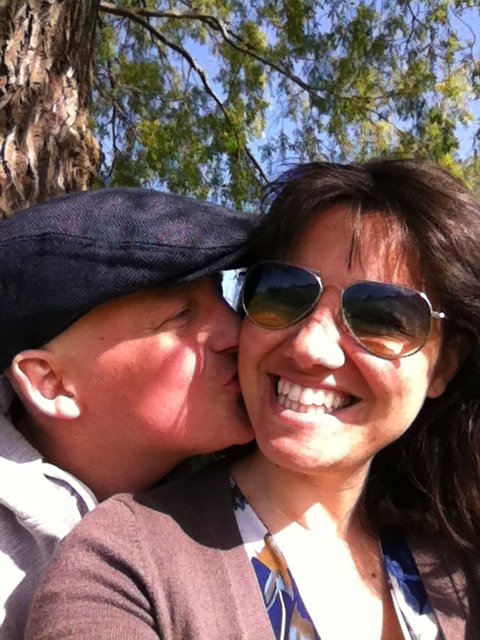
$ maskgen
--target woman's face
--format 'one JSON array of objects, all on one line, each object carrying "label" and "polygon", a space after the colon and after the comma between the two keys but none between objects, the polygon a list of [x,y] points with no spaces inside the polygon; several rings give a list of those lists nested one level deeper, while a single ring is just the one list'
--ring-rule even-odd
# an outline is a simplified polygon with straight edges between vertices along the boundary
[{"label": "woman's face", "polygon": [[338,206],[321,213],[302,235],[288,262],[314,270],[320,274],[325,288],[313,313],[293,326],[278,330],[264,329],[245,319],[240,336],[240,379],[247,408],[261,452],[277,465],[304,473],[313,473],[326,468],[347,468],[352,472],[366,471],[373,456],[404,433],[412,423],[426,398],[440,396],[457,367],[457,356],[449,349],[442,349],[440,321],[436,320],[427,343],[419,352],[408,357],[386,360],[373,355],[359,345],[338,320],[341,289],[358,280],[373,280],[399,284],[422,290],[423,286],[414,255],[393,238],[394,221],[372,214],[363,218],[360,245],[351,256],[352,238],[351,218],[346,207]]}]

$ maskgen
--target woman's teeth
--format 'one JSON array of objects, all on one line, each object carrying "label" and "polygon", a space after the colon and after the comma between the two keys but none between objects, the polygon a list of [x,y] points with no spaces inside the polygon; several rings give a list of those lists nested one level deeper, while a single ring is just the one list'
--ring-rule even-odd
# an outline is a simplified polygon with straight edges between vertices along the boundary
[{"label": "woman's teeth", "polygon": [[294,384],[280,377],[277,384],[277,399],[280,405],[287,409],[302,413],[332,413],[353,403],[354,397],[340,392],[304,387],[298,384]]}]

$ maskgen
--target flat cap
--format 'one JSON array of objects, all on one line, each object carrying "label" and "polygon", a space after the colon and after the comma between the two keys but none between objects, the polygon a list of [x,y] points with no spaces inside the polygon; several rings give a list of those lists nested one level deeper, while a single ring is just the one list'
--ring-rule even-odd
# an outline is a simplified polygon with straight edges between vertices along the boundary
[{"label": "flat cap", "polygon": [[42,346],[87,312],[108,300],[140,290],[158,286],[180,284],[220,270],[240,266],[248,248],[248,241],[259,219],[258,215],[235,212],[216,205],[153,190],[129,188],[113,188],[71,194],[24,210],[0,222],[0,372],[7,368],[16,354],[25,349]]}]

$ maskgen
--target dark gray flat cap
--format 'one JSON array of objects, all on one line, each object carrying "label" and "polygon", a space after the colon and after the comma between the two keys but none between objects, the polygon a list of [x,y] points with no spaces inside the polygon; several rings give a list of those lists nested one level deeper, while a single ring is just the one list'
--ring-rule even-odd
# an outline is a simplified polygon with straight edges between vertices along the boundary
[{"label": "dark gray flat cap", "polygon": [[0,372],[7,368],[16,354],[24,349],[39,347],[60,333],[81,316],[106,301],[139,290],[164,285],[181,284],[220,270],[241,266],[247,250],[249,239],[259,219],[258,215],[238,213],[219,206],[187,198],[145,189],[115,188],[71,194],[28,209],[0,222]]}]

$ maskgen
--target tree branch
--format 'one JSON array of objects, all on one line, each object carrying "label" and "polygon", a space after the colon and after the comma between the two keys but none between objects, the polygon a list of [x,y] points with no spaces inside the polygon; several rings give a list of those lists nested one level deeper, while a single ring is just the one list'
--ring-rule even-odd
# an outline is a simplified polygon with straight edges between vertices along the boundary
[{"label": "tree branch", "polygon": [[[143,9],[133,10],[118,7],[111,3],[100,3],[100,10],[107,12],[111,14],[130,19],[146,29],[153,37],[162,43],[167,47],[175,51],[186,60],[191,69],[197,74],[206,92],[218,106],[222,112],[226,120],[233,131],[239,143],[239,140],[228,111],[222,101],[211,86],[205,72],[202,68],[185,48],[167,38],[151,25],[149,21],[142,16],[145,15],[148,17],[173,17],[172,13],[177,17],[181,17],[173,12],[157,12]],[[254,167],[257,173],[253,172],[254,177],[260,185],[269,181],[262,168],[247,145],[244,145],[244,151],[246,156]],[[151,13],[162,14],[162,16],[152,16]],[[261,179],[256,178],[258,173]]]},{"label": "tree branch", "polygon": [[266,66],[276,71],[290,80],[299,86],[308,93],[316,93],[313,89],[311,85],[305,82],[299,77],[291,73],[284,67],[261,55],[251,47],[242,38],[226,27],[223,21],[213,15],[196,12],[161,11],[146,9],[142,9],[130,10],[118,7],[115,4],[107,2],[100,2],[100,10],[109,13],[116,15],[135,19],[136,16],[159,18],[197,20],[205,23],[213,29],[220,32],[226,42],[235,49],[254,58]]},{"label": "tree branch", "polygon": [[[260,54],[237,34],[227,27],[222,20],[213,15],[192,11],[181,12],[171,11],[161,11],[149,9],[140,9],[131,10],[117,6],[110,2],[100,2],[100,10],[104,12],[134,20],[139,24],[142,17],[160,18],[186,20],[196,20],[204,23],[211,28],[221,34],[225,42],[241,53],[248,55],[272,70],[278,73],[310,95],[316,101],[325,99],[311,85],[289,71],[283,66]],[[359,98],[338,93],[335,98],[350,101],[359,99]],[[379,101],[384,100],[386,96],[372,96],[363,100]]]}]

